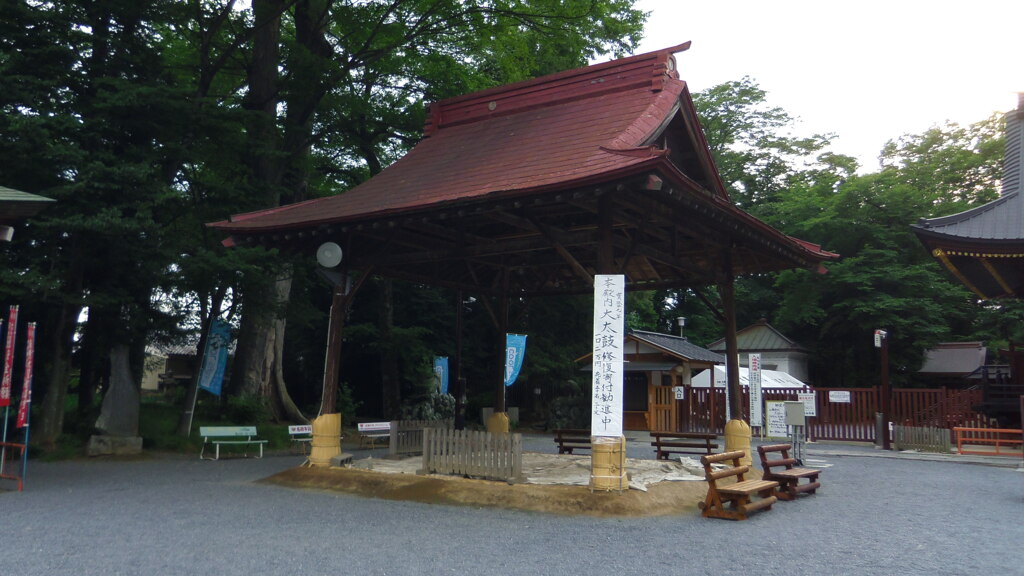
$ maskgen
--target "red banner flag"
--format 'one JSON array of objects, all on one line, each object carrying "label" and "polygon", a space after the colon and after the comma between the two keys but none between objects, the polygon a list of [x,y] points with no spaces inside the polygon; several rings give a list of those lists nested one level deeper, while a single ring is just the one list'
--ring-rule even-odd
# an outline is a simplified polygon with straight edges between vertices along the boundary
[{"label": "red banner flag", "polygon": [[17,326],[18,306],[11,306],[8,323],[8,329],[6,337],[3,376],[0,382],[0,407],[10,405],[11,395],[12,376],[14,357],[15,339]]},{"label": "red banner flag", "polygon": [[16,427],[21,428],[25,427],[29,420],[29,413],[31,401],[31,394],[33,370],[34,358],[34,345],[36,324],[34,322],[27,325],[25,366],[21,399],[17,418]]}]

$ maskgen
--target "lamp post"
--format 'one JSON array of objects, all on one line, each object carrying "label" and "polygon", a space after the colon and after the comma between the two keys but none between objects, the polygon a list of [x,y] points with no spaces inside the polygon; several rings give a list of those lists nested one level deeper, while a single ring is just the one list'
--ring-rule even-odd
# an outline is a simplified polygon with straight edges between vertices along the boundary
[{"label": "lamp post", "polygon": [[685,339],[684,330],[685,328],[686,318],[681,316],[676,318],[676,321],[679,327],[679,333],[680,337]]},{"label": "lamp post", "polygon": [[888,333],[884,330],[876,330],[874,334],[874,339],[875,347],[880,348],[881,380],[880,394],[881,427],[882,428],[879,432],[883,435],[882,442],[882,449],[887,450],[891,450],[891,444],[889,430],[889,422],[891,418],[891,390],[889,378],[889,350]]}]

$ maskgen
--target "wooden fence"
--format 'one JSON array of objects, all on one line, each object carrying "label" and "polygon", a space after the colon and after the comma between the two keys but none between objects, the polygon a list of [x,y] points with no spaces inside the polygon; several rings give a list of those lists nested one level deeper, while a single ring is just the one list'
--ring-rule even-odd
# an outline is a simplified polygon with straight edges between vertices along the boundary
[{"label": "wooden fence", "polygon": [[399,457],[413,455],[422,453],[424,438],[424,430],[431,428],[453,428],[453,419],[432,421],[426,420],[400,420],[391,422],[389,442],[389,457]]},{"label": "wooden fence", "polygon": [[934,452],[947,454],[951,452],[952,443],[950,430],[946,428],[928,427],[914,427],[898,425],[893,425],[893,445],[896,450],[915,450],[927,452]]},{"label": "wooden fence", "polygon": [[523,447],[521,434],[493,434],[482,431],[456,430],[445,428],[426,428],[423,434],[423,468],[420,473],[431,473],[451,475],[466,475],[474,477],[515,483],[523,481],[522,466],[522,455]]},{"label": "wooden fence", "polygon": [[[876,438],[876,415],[880,410],[880,388],[816,389],[816,417],[808,418],[807,434],[812,439],[873,442]],[[988,418],[970,408],[982,401],[982,390],[914,389],[893,389],[890,420],[895,424],[913,427],[932,427],[948,429],[958,426],[996,427]],[[724,434],[726,396],[723,389],[691,388],[683,400],[678,401],[676,416],[676,431],[685,431]],[[774,389],[761,392],[765,401],[796,401],[798,393],[807,391],[803,389]],[[830,392],[848,393],[849,402],[831,401]],[[745,414],[750,399],[745,390],[742,401]],[[837,397],[847,398],[847,394],[841,394]]]}]

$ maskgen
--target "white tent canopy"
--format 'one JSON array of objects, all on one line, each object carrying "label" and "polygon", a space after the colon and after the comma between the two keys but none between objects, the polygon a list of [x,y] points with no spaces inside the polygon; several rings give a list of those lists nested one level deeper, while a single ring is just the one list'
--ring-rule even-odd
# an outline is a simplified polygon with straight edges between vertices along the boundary
[{"label": "white tent canopy", "polygon": [[[806,384],[787,373],[778,371],[761,369],[761,383],[762,389],[780,389],[807,388]],[[708,388],[710,384],[710,378],[711,370],[705,370],[692,377],[692,386],[696,388]],[[722,366],[714,366],[715,378],[715,387],[722,388],[726,387],[726,368]],[[749,369],[745,367],[740,367],[740,384],[744,387],[749,386]]]}]

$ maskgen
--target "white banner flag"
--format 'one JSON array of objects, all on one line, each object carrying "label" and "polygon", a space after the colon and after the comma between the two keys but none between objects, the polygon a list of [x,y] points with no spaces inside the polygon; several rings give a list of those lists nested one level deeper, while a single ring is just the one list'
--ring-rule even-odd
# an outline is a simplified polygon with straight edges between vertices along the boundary
[{"label": "white banner flag", "polygon": [[749,388],[749,397],[750,405],[749,409],[750,419],[750,426],[755,426],[759,427],[763,426],[763,414],[762,407],[763,405],[761,379],[761,354],[749,354],[748,360],[749,366],[748,380]]},{"label": "white banner flag", "polygon": [[623,357],[625,305],[625,283],[623,275],[596,275],[594,289],[593,355],[591,433],[595,436],[622,436],[623,424]]}]

